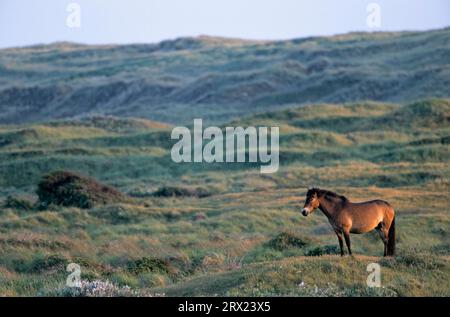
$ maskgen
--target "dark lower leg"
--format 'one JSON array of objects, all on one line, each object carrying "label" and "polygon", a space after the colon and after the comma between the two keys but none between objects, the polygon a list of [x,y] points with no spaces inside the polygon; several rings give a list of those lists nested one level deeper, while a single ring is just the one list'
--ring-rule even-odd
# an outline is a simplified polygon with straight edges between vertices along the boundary
[{"label": "dark lower leg", "polygon": [[336,232],[337,238],[338,236],[339,243],[341,254],[341,256],[344,256],[344,252],[343,241],[342,234],[340,232]]},{"label": "dark lower leg", "polygon": [[379,228],[377,230],[384,245],[384,256],[387,256],[387,233],[383,224],[384,223],[380,223]]},{"label": "dark lower leg", "polygon": [[382,227],[380,231],[379,231],[381,239],[382,239],[384,246],[384,256],[387,256],[387,246],[388,242],[387,235],[387,230],[386,232],[385,227]]},{"label": "dark lower leg", "polygon": [[351,247],[350,238],[349,232],[344,232],[344,236],[348,250],[350,255],[352,255]]}]

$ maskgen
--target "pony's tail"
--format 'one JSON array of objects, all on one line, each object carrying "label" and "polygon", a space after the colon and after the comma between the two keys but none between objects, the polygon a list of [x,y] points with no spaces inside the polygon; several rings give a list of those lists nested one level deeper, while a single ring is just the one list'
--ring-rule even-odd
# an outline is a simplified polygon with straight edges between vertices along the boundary
[{"label": "pony's tail", "polygon": [[394,217],[391,224],[391,225],[389,229],[388,236],[387,251],[387,255],[389,256],[393,256],[395,253],[395,241],[396,237],[395,232],[395,215]]}]

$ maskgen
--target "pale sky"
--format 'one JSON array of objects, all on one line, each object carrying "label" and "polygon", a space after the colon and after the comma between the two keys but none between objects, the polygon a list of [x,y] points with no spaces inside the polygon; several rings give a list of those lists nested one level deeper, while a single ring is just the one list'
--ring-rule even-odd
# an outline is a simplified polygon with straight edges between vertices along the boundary
[{"label": "pale sky", "polygon": [[[339,34],[354,31],[375,31],[426,30],[450,26],[450,0],[341,0],[312,0],[308,1],[296,0],[41,0],[37,1],[23,0],[0,0],[0,48],[66,41],[91,44],[130,43],[152,43],[184,36],[208,35],[249,39],[290,39],[310,36]],[[372,29],[367,26],[367,5],[372,2],[379,3],[381,10],[381,28]],[[72,29],[65,24],[69,14],[66,10],[67,4],[77,2],[81,7],[80,17],[81,27]]]}]

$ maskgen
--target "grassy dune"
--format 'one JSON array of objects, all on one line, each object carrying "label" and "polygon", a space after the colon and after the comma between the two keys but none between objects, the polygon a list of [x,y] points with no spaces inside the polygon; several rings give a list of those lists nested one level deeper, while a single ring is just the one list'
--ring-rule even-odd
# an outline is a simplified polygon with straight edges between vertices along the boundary
[{"label": "grassy dune", "polygon": [[314,37],[281,41],[251,41],[209,37],[181,38],[156,44],[122,45],[83,45],[72,43],[58,43],[0,50],[0,123],[19,123],[44,122],[56,118],[70,119],[88,114],[101,114],[142,117],[173,123],[186,123],[199,116],[209,122],[224,122],[247,115],[307,103],[337,103],[370,100],[401,103],[429,97],[448,98],[450,89],[450,67],[448,62],[450,54],[450,28],[422,32],[393,32],[355,33],[326,37]]},{"label": "grassy dune", "polygon": [[[170,126],[151,121],[105,117],[90,119],[50,122],[33,125],[0,126],[0,295],[68,295],[64,286],[68,273],[64,270],[71,261],[80,264],[82,280],[109,280],[119,287],[130,286],[135,295],[257,295],[334,296],[450,296],[449,196],[450,99],[435,99],[402,105],[396,104],[364,103],[340,105],[330,104],[297,107],[262,114],[232,122],[231,125],[280,125],[280,170],[274,174],[260,174],[258,165],[251,164],[174,164],[170,158]],[[334,190],[354,201],[380,198],[389,201],[397,212],[398,255],[393,258],[381,258],[383,247],[377,234],[351,235],[355,257],[342,258],[336,255],[337,239],[319,210],[306,219],[298,212],[306,193],[305,184]],[[70,170],[94,177],[119,189],[131,197],[127,202],[94,207],[90,209],[54,206],[43,209],[36,204],[36,186],[43,174],[60,169]],[[155,197],[154,192],[167,186],[207,191],[208,197]],[[373,261],[382,266],[382,288],[368,288],[366,266]]]}]

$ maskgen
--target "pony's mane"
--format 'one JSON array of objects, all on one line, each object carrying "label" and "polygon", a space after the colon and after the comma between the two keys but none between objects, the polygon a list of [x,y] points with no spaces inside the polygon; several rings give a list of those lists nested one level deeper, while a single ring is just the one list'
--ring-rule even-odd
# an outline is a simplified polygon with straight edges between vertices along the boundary
[{"label": "pony's mane", "polygon": [[338,199],[343,200],[341,201],[346,202],[349,200],[344,196],[328,190],[316,188],[313,188],[311,189],[314,194],[315,191],[318,195],[319,196],[323,196],[327,199],[329,200]]}]

